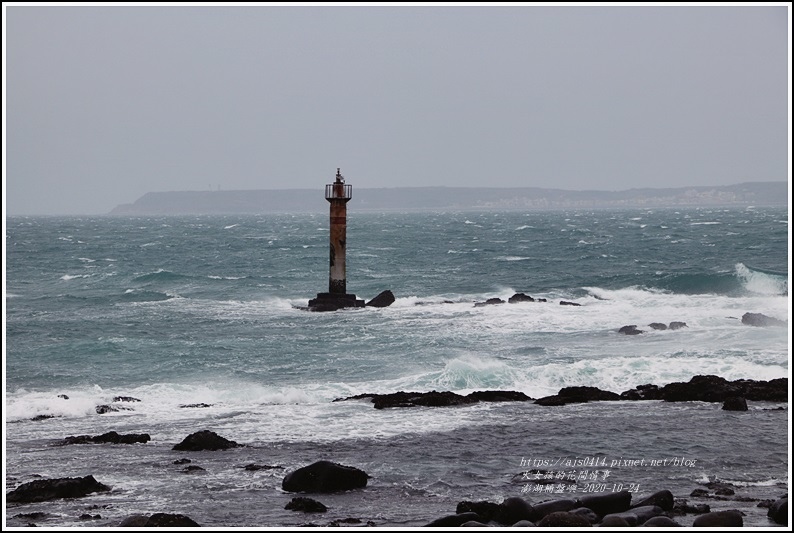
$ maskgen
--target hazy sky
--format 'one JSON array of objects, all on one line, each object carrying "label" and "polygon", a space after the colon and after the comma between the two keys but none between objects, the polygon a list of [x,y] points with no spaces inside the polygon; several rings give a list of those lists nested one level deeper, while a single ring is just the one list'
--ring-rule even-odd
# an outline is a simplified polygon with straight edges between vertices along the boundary
[{"label": "hazy sky", "polygon": [[789,8],[783,5],[702,7],[514,6],[431,7],[337,6],[48,7],[4,4],[6,214],[101,214],[151,191],[310,188],[322,190],[340,168],[353,188],[433,185],[618,190],[640,187],[671,187],[789,180]]}]

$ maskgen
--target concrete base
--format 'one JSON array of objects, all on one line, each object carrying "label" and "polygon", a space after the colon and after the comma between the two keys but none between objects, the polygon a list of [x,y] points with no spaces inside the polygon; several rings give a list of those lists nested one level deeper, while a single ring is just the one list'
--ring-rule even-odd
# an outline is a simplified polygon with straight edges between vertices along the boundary
[{"label": "concrete base", "polygon": [[308,309],[312,311],[333,311],[344,308],[351,307],[365,307],[365,301],[358,298],[353,294],[318,293],[316,298],[309,300],[308,305]]}]

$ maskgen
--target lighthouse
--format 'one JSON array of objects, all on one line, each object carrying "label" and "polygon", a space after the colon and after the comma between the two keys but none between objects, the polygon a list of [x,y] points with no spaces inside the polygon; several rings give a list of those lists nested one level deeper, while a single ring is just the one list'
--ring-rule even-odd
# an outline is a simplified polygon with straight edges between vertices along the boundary
[{"label": "lighthouse", "polygon": [[325,198],[330,204],[330,233],[329,284],[328,293],[318,293],[316,298],[309,301],[309,309],[317,311],[335,310],[347,307],[364,307],[365,302],[356,298],[355,294],[347,294],[346,279],[346,220],[347,204],[352,196],[352,186],[346,183],[341,173],[341,169],[337,167],[337,173],[334,182],[325,186]]}]

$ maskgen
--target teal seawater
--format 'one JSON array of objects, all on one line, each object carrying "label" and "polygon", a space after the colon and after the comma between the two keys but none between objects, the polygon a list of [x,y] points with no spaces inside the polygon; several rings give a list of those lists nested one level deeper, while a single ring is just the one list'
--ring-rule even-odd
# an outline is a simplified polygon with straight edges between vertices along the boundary
[{"label": "teal seawater", "polygon": [[[642,483],[643,490],[678,488],[685,497],[702,480],[733,479],[769,497],[787,483],[786,414],[755,406],[756,419],[735,419],[727,428],[717,405],[583,405],[550,410],[527,404],[380,412],[363,402],[331,402],[335,398],[368,392],[499,389],[520,390],[536,398],[570,385],[588,385],[619,392],[640,384],[685,381],[698,374],[715,374],[730,379],[771,379],[789,375],[788,328],[755,328],[741,324],[741,314],[754,311],[789,321],[788,210],[779,208],[717,209],[712,208],[526,212],[348,213],[347,290],[366,300],[389,288],[398,298],[393,306],[316,314],[299,309],[328,285],[328,216],[323,214],[177,217],[11,217],[6,220],[6,358],[7,485],[44,477],[95,474],[123,491],[124,498],[107,496],[106,526],[136,510],[185,512],[206,525],[296,525],[306,523],[283,509],[279,472],[243,479],[216,456],[203,456],[211,477],[191,479],[183,496],[176,496],[174,474],[162,468],[141,471],[139,464],[169,465],[170,447],[189,433],[206,428],[253,447],[228,455],[236,462],[274,462],[290,469],[321,457],[359,465],[376,474],[366,506],[349,494],[337,503],[371,517],[377,525],[415,525],[454,511],[455,501],[519,496],[521,485],[512,482],[521,456],[689,454],[700,462],[695,470],[623,471],[623,481]],[[98,434],[110,430],[152,433],[153,443],[135,447],[52,447],[52,440],[75,434]],[[39,504],[54,516],[48,525],[75,525],[76,504]],[[548,302],[474,307],[474,302],[523,292]],[[141,399],[119,412],[99,416],[94,408],[122,394]],[[675,331],[651,331],[647,323],[685,321],[689,327]],[[631,323],[647,332],[630,338],[616,331]],[[272,509],[250,508],[253,496],[272,503]],[[198,402],[212,405],[204,409],[181,408]],[[211,493],[218,506],[199,503]],[[7,517],[33,508],[7,509]]]}]

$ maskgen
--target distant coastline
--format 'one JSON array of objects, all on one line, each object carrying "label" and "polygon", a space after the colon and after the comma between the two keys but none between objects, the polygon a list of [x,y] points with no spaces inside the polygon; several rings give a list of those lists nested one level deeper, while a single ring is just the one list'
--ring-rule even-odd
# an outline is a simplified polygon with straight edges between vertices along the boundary
[{"label": "distant coastline", "polygon": [[[703,206],[788,206],[788,182],[751,182],[726,186],[698,186],[674,188],[642,188],[619,191],[573,191],[532,187],[520,188],[413,187],[397,188],[354,188],[349,207],[358,211],[427,210],[533,210],[595,208]],[[204,214],[253,214],[295,212],[325,212],[327,208],[322,188],[312,189],[149,192],[132,203],[119,205],[111,211],[110,215],[181,215]]]}]

